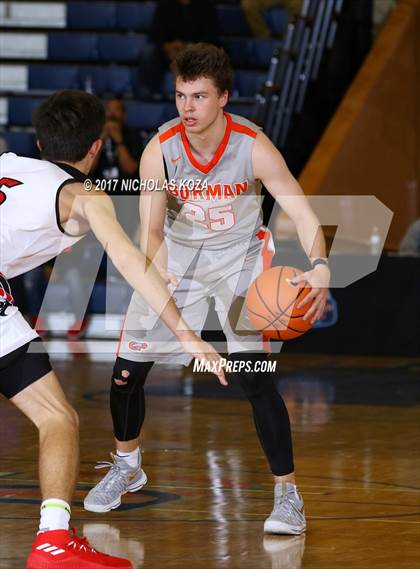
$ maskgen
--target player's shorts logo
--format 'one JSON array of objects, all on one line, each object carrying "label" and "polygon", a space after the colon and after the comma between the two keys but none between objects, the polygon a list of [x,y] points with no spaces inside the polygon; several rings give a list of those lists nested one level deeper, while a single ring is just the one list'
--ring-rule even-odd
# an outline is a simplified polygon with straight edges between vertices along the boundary
[{"label": "player's shorts logo", "polygon": [[148,350],[149,346],[149,343],[144,341],[135,341],[133,340],[128,343],[128,346],[129,350],[136,352],[142,352]]},{"label": "player's shorts logo", "polygon": [[14,301],[11,291],[10,285],[2,273],[0,273],[0,317],[5,315],[6,310],[8,307],[13,305]]}]

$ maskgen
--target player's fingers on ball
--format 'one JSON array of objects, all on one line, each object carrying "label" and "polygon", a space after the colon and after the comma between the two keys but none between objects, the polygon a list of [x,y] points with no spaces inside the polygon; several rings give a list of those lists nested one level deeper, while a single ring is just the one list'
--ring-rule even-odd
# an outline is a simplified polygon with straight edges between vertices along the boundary
[{"label": "player's fingers on ball", "polygon": [[312,301],[315,297],[316,296],[312,290],[311,292],[306,295],[297,305],[297,308],[299,308],[303,307]]},{"label": "player's fingers on ball", "polygon": [[303,307],[309,303],[311,299],[308,299],[306,296],[298,305],[297,303],[297,308],[299,309]]},{"label": "player's fingers on ball", "polygon": [[317,295],[316,290],[317,289],[314,289],[303,298],[297,306],[298,309],[305,306],[307,304],[315,299]]},{"label": "player's fingers on ball", "polygon": [[323,316],[325,308],[325,304],[326,304],[324,299],[322,299],[322,300],[319,304],[315,315],[313,320],[312,323],[317,320],[320,320]]},{"label": "player's fingers on ball", "polygon": [[303,317],[303,320],[308,320],[314,312],[315,308],[313,305],[306,313]]},{"label": "player's fingers on ball", "polygon": [[285,279],[287,280],[293,285],[295,285],[302,281],[306,281],[306,273],[302,273],[301,275],[296,276],[291,279]]},{"label": "player's fingers on ball", "polygon": [[315,300],[312,305],[308,310],[303,318],[304,320],[308,320],[312,314],[314,314],[317,310],[318,312],[319,302],[318,300]]},{"label": "player's fingers on ball", "polygon": [[311,324],[313,324],[318,320],[319,320],[322,313],[321,314],[319,310],[318,309],[310,321]]}]

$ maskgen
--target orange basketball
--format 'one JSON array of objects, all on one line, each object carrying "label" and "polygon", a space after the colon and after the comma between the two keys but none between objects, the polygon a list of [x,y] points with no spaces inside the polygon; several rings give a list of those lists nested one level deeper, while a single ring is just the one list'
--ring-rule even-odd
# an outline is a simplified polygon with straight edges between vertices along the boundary
[{"label": "orange basketball", "polygon": [[289,266],[278,266],[263,272],[252,284],[248,291],[246,298],[246,305],[251,322],[255,328],[268,338],[279,340],[289,340],[302,335],[311,328],[310,320],[303,320],[303,317],[312,305],[312,301],[298,310],[297,305],[310,293],[311,287],[302,282],[295,286],[289,280],[303,273],[300,270]]}]

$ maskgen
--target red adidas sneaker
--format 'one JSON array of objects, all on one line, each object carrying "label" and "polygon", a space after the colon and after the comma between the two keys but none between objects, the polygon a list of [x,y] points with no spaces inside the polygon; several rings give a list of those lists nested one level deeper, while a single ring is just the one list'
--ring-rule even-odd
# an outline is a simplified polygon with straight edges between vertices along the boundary
[{"label": "red adidas sneaker", "polygon": [[68,531],[64,530],[55,530],[38,534],[33,544],[32,549],[27,561],[26,569],[106,569],[110,568],[121,569],[133,569],[131,562],[128,560],[104,554],[96,550],[90,546],[86,538],[79,538],[76,534],[75,530]]}]

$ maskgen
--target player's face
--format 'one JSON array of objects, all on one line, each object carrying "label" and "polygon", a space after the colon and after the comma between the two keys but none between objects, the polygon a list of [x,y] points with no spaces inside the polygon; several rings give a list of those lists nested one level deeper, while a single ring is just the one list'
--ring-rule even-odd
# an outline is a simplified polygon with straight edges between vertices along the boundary
[{"label": "player's face", "polygon": [[218,119],[223,115],[223,107],[227,104],[228,95],[227,91],[220,94],[212,79],[203,77],[189,82],[182,81],[182,78],[177,78],[175,87],[176,91],[176,104],[179,115],[185,127],[186,131],[192,134],[200,134],[204,132]]}]

